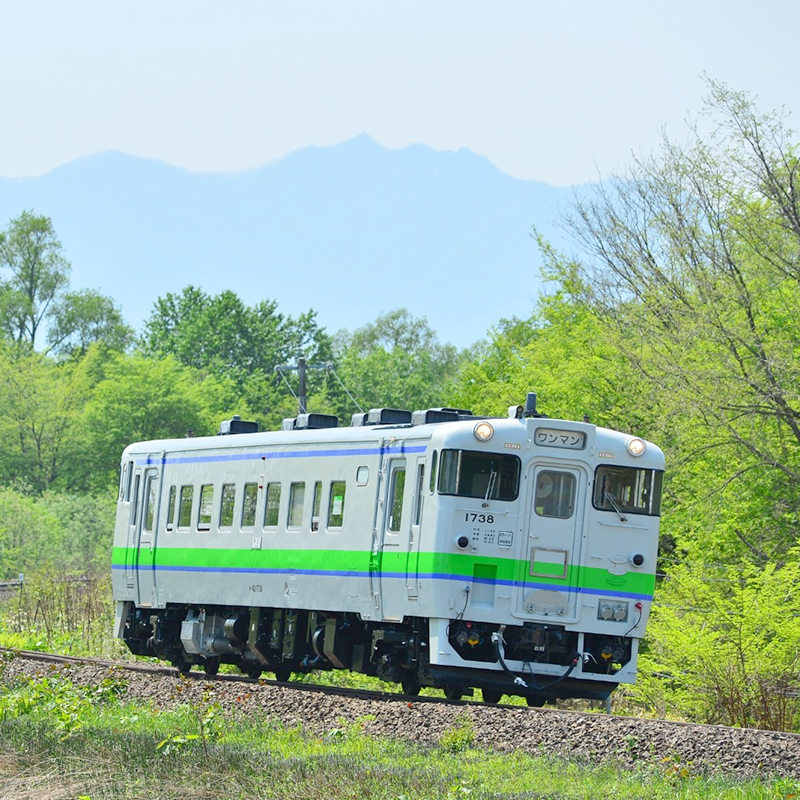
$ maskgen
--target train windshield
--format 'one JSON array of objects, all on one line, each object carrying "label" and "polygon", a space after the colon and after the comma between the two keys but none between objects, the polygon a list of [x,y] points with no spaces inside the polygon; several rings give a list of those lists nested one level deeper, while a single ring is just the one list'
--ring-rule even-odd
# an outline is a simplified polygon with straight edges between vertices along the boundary
[{"label": "train windshield", "polygon": [[662,490],[663,472],[658,470],[613,466],[601,466],[596,469],[593,502],[595,508],[608,511],[659,516]]},{"label": "train windshield", "polygon": [[442,450],[439,471],[438,489],[440,494],[487,499],[504,500],[508,501],[516,499],[519,489],[520,459],[512,455],[472,451],[452,450]]}]

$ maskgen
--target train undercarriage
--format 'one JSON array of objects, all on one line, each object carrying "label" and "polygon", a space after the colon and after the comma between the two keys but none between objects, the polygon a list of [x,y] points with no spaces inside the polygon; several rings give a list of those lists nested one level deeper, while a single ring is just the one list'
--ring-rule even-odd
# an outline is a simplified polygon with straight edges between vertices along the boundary
[{"label": "train undercarriage", "polygon": [[[273,672],[278,680],[287,681],[291,675],[343,668],[400,684],[405,694],[415,695],[424,687],[441,688],[449,699],[457,699],[480,687],[485,702],[498,702],[503,695],[523,695],[529,704],[537,706],[558,698],[575,697],[604,700],[617,685],[612,681],[586,679],[585,674],[612,675],[631,659],[631,639],[578,633],[560,627],[527,623],[515,627],[453,619],[446,628],[449,645],[470,667],[432,664],[429,655],[429,621],[424,618],[406,618],[401,622],[367,622],[356,614],[301,610],[212,606],[169,605],[164,609],[137,608],[129,601],[121,607],[117,631],[133,654],[168,660],[185,675],[195,666],[214,676],[222,664],[231,664],[255,679],[265,672]],[[525,665],[522,673],[510,670],[508,661]],[[573,674],[580,663],[583,676],[578,680]],[[537,670],[537,666],[548,665],[547,671]]]}]

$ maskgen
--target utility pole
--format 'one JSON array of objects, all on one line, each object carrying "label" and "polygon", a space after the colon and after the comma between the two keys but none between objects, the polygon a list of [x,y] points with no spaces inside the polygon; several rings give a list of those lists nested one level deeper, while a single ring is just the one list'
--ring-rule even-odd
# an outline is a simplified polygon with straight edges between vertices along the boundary
[{"label": "utility pole", "polygon": [[307,364],[305,357],[300,356],[296,366],[286,365],[281,365],[274,368],[277,373],[281,374],[285,371],[297,371],[299,375],[299,393],[297,397],[299,406],[299,414],[303,414],[307,413],[307,370],[312,369],[330,369],[332,365],[328,363],[322,364]]}]

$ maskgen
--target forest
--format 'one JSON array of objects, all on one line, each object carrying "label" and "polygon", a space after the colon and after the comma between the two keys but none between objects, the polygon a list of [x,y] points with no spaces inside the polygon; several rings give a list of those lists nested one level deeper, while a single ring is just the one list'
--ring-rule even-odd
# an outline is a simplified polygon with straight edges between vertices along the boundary
[{"label": "forest", "polygon": [[[278,298],[248,304],[231,291],[212,296],[195,286],[155,299],[151,315],[139,333],[129,328],[114,300],[94,291],[71,291],[69,262],[51,220],[29,209],[6,223],[0,241],[0,581],[49,569],[68,574],[104,573],[108,568],[120,453],[133,440],[215,434],[221,421],[236,413],[271,430],[296,412],[296,374],[274,370],[301,357],[333,368],[309,371],[309,410],[336,414],[345,422],[360,408],[453,406],[498,416],[532,390],[548,416],[580,419],[645,437],[665,449],[667,463],[657,595],[636,686],[625,690],[631,707],[645,713],[699,721],[800,731],[800,548],[797,535],[800,506],[800,177],[798,142],[781,113],[761,111],[749,96],[712,81],[704,112],[679,142],[665,137],[658,153],[633,158],[626,171],[577,197],[562,219],[574,246],[565,254],[540,238],[548,289],[527,319],[502,319],[479,343],[464,351],[442,342],[426,321],[398,308],[353,331],[326,331],[318,325],[313,309],[296,318],[281,313]],[[517,292],[526,274],[509,270],[489,290]]]}]

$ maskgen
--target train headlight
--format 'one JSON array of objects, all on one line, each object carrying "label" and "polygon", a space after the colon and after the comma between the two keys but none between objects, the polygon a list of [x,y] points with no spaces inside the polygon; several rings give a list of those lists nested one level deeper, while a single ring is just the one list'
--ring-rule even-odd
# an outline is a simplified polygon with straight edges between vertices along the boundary
[{"label": "train headlight", "polygon": [[644,454],[646,447],[644,440],[637,438],[631,438],[627,443],[627,449],[631,456],[635,457],[639,457]]},{"label": "train headlight", "polygon": [[474,427],[473,432],[476,439],[482,442],[487,442],[493,437],[493,427],[489,422],[483,421],[480,422]]}]

